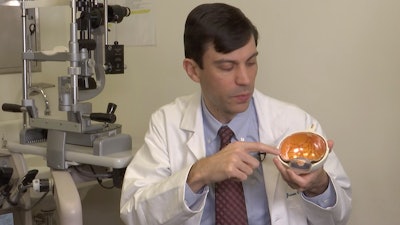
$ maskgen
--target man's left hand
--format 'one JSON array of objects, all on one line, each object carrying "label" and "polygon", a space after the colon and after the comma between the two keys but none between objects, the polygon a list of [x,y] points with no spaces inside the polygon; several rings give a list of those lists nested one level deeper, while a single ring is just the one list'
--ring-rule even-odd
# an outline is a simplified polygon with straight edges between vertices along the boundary
[{"label": "man's left hand", "polygon": [[[273,160],[277,168],[280,172],[283,178],[288,184],[292,188],[304,193],[308,197],[313,197],[322,194],[327,188],[329,184],[329,177],[325,170],[322,167],[316,170],[309,173],[301,174],[296,173],[295,171],[285,166],[281,163],[276,156]],[[332,140],[328,140],[328,145],[331,152],[334,144]]]}]

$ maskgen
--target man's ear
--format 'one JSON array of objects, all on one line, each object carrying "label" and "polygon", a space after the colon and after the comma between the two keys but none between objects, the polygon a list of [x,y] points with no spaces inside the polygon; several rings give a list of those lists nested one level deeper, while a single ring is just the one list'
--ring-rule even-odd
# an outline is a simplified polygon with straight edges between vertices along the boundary
[{"label": "man's ear", "polygon": [[195,82],[199,83],[200,81],[199,72],[199,68],[197,64],[194,60],[187,58],[186,57],[183,61],[183,67],[185,70],[187,74],[190,78],[191,79]]}]

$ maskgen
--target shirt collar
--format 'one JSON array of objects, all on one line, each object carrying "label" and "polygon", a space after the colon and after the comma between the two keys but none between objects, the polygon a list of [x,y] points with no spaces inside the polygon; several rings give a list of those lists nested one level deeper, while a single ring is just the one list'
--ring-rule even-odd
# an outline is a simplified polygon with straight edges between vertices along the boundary
[{"label": "shirt collar", "polygon": [[245,141],[245,137],[247,136],[247,132],[249,128],[249,119],[251,114],[255,112],[254,101],[252,97],[249,106],[244,112],[238,114],[227,124],[223,124],[214,118],[205,105],[203,98],[201,102],[202,110],[204,127],[206,136],[205,139],[208,140],[215,140],[217,137],[217,133],[219,129],[222,125],[227,125],[231,128],[235,135],[234,139],[238,141]]}]

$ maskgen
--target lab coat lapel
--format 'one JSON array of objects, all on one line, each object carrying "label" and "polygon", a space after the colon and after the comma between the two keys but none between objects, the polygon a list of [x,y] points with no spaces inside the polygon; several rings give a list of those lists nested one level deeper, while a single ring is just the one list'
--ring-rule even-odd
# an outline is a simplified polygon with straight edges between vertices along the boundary
[{"label": "lab coat lapel", "polygon": [[265,181],[265,186],[267,194],[269,210],[272,225],[284,224],[288,224],[287,211],[285,203],[285,198],[282,197],[282,193],[278,188],[280,180],[279,177],[280,175],[275,166],[272,160],[274,156],[267,155],[265,159],[262,164]]},{"label": "lab coat lapel", "polygon": [[[264,176],[265,186],[267,194],[268,202],[270,213],[271,221],[274,221],[276,217],[280,217],[279,214],[281,214],[283,205],[282,204],[282,200],[279,196],[281,195],[277,189],[280,174],[272,160],[276,156],[267,154],[266,158],[262,161],[262,167]],[[260,124],[260,140],[266,140],[269,138],[262,138],[266,133],[263,129],[263,125]],[[270,143],[265,143],[268,144]]]},{"label": "lab coat lapel", "polygon": [[[278,188],[281,183],[280,174],[275,165],[273,161],[274,155],[267,154],[266,158],[262,163],[265,185],[267,195],[270,214],[272,224],[288,224],[287,215],[287,211],[285,206],[285,202],[284,193]],[[253,95],[254,99],[257,115],[259,122],[259,131],[260,141],[265,144],[275,146],[276,142],[274,135],[270,127],[275,126],[273,119],[270,111],[269,113],[265,106],[265,102],[262,104],[258,101],[259,99],[258,95],[260,94],[256,89]]]},{"label": "lab coat lapel", "polygon": [[[274,140],[273,133],[272,135],[271,128],[270,113],[266,109],[263,104],[259,103],[259,92],[255,89],[254,96],[254,101],[257,115],[259,122],[259,132],[260,142],[269,145],[275,145]],[[262,164],[263,171],[265,179],[265,183],[268,199],[270,206],[272,203],[273,197],[275,193],[277,180],[278,182],[279,173],[272,160],[275,157],[272,155],[267,155],[265,159]]]},{"label": "lab coat lapel", "polygon": [[201,97],[200,93],[196,93],[198,94],[193,95],[191,101],[190,99],[189,104],[184,113],[180,128],[187,132],[187,140],[186,144],[189,149],[193,154],[196,160],[198,160],[205,157],[204,129],[203,127],[201,107]]}]

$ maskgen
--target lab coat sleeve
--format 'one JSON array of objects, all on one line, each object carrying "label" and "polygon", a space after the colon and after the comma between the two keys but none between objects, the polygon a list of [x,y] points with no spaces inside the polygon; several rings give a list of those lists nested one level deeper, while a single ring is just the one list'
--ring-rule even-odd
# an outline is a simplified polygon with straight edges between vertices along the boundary
[{"label": "lab coat sleeve", "polygon": [[178,171],[173,171],[174,166],[171,165],[171,153],[166,142],[166,124],[162,113],[157,113],[152,115],[149,131],[146,133],[144,145],[140,148],[127,168],[122,189],[120,207],[121,219],[128,225],[150,224],[154,225],[159,224],[174,224],[199,224],[201,217],[201,213],[205,203],[205,197],[198,212],[192,210],[186,206],[184,199],[186,179],[193,162],[184,160],[181,160],[183,165]]},{"label": "lab coat sleeve", "polygon": [[348,222],[350,214],[351,208],[351,187],[350,182],[344,170],[336,156],[334,152],[330,152],[329,159],[324,166],[326,171],[330,177],[332,184],[336,194],[336,199],[335,204],[331,207],[323,208],[310,201],[304,200],[305,212],[308,218],[309,224],[313,224],[340,225],[344,225]]}]

